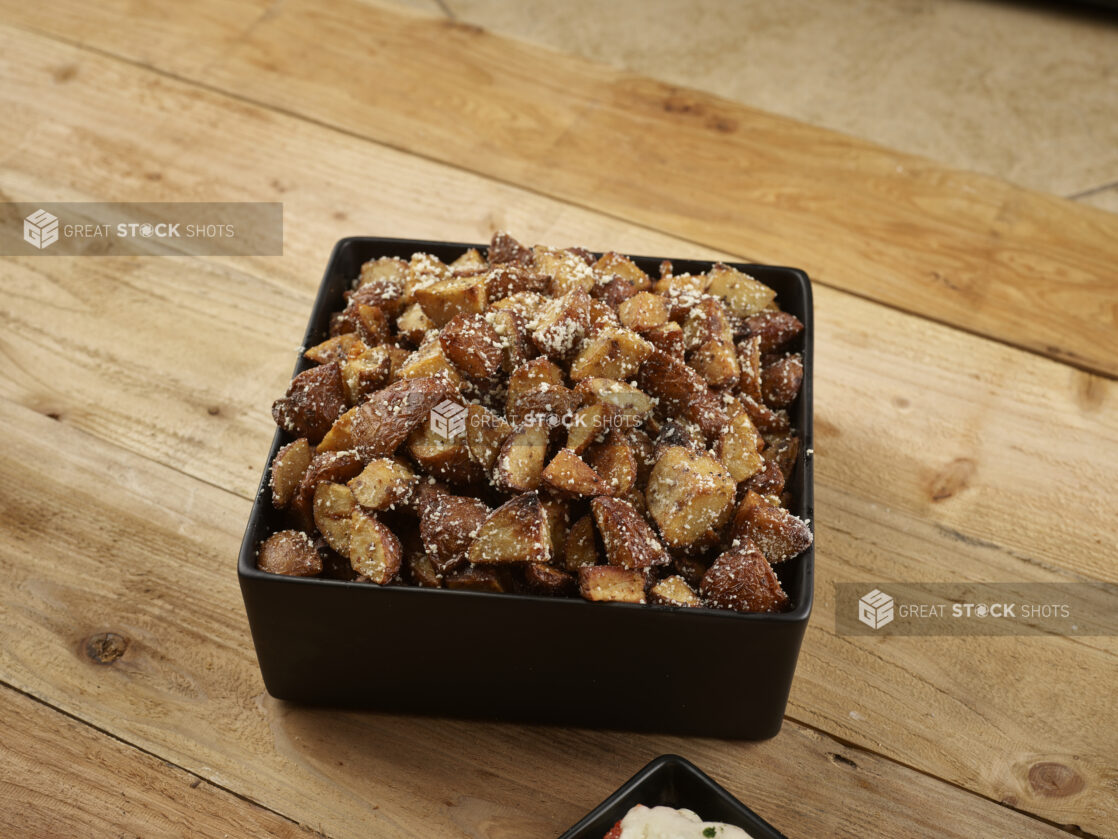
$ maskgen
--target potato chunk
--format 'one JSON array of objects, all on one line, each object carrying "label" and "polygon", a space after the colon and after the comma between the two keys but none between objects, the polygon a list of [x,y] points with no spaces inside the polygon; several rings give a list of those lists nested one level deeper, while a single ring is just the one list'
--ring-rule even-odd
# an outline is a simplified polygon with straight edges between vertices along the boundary
[{"label": "potato chunk", "polygon": [[751,489],[742,501],[734,517],[733,534],[735,539],[749,540],[756,545],[770,563],[777,564],[800,554],[813,543],[813,535],[807,523],[795,516],[787,510],[770,503]]},{"label": "potato chunk", "polygon": [[662,297],[646,291],[642,291],[620,303],[618,307],[618,316],[622,325],[637,332],[647,332],[666,323],[668,319],[668,309]]},{"label": "potato chunk", "polygon": [[420,508],[420,535],[424,548],[438,572],[445,574],[465,564],[470,547],[490,513],[489,509],[481,500],[440,493]]},{"label": "potato chunk", "polygon": [[375,584],[384,585],[392,581],[400,570],[402,562],[402,551],[399,539],[375,515],[356,509],[352,515],[349,556],[352,569]]},{"label": "potato chunk", "polygon": [[681,547],[690,545],[713,528],[717,528],[726,522],[731,512],[736,488],[733,478],[723,465],[708,455],[680,446],[668,447],[660,456],[651,473],[646,493],[649,510],[668,546]]},{"label": "potato chunk", "polygon": [[272,412],[276,423],[279,427],[295,436],[307,437],[310,442],[318,442],[347,407],[346,394],[339,364],[335,361],[305,371],[297,375],[291,382],[284,397],[273,402]]},{"label": "potato chunk", "polygon": [[702,605],[702,600],[680,575],[671,575],[659,581],[650,589],[648,597],[650,603],[661,605],[680,607],[698,607]]},{"label": "potato chunk", "polygon": [[306,438],[301,438],[279,449],[274,459],[269,480],[272,490],[273,506],[278,509],[286,507],[291,501],[302,477],[311,461],[310,447]]},{"label": "potato chunk", "polygon": [[716,448],[719,457],[735,482],[741,482],[760,472],[764,465],[764,460],[759,451],[764,444],[763,439],[743,409],[735,415],[719,437]]},{"label": "potato chunk", "polygon": [[555,489],[575,495],[588,497],[613,493],[610,485],[590,466],[586,463],[570,448],[562,448],[542,472],[542,480]]},{"label": "potato chunk", "polygon": [[471,459],[488,471],[493,467],[502,445],[513,430],[511,425],[498,415],[480,405],[470,404],[467,409],[466,444]]},{"label": "potato chunk", "polygon": [[778,612],[786,609],[789,601],[770,565],[757,547],[745,539],[739,546],[720,555],[705,573],[700,584],[700,592],[707,605],[715,608],[746,612]]},{"label": "potato chunk", "polygon": [[546,303],[530,326],[532,340],[541,353],[552,358],[562,358],[570,354],[578,345],[586,333],[590,320],[589,310],[590,299],[586,292],[578,289]]},{"label": "potato chunk", "polygon": [[621,499],[598,497],[590,505],[605,548],[608,563],[622,568],[644,570],[657,566],[667,566],[670,562],[670,556],[651,528],[630,503]]},{"label": "potato chunk", "polygon": [[428,318],[438,327],[443,327],[457,314],[479,314],[485,310],[487,301],[486,279],[484,275],[473,275],[442,280],[416,289],[415,298]]},{"label": "potato chunk", "polygon": [[322,482],[315,489],[313,500],[313,517],[315,525],[330,546],[341,555],[348,557],[352,514],[357,506],[353,493],[346,485],[330,482]]},{"label": "potato chunk", "polygon": [[533,424],[518,429],[507,437],[497,457],[494,469],[494,479],[498,487],[506,491],[525,492],[536,489],[539,485],[545,465],[548,451],[549,431],[545,425]]},{"label": "potato chunk", "polygon": [[468,557],[471,564],[480,565],[515,563],[548,563],[551,557],[549,533],[544,509],[536,492],[526,492],[511,499],[488,516],[480,528],[477,536],[469,548]]},{"label": "potato chunk", "polygon": [[627,569],[610,565],[604,566],[585,566],[578,569],[580,595],[587,600],[602,602],[620,602],[641,604],[645,603],[645,577],[642,571]]},{"label": "potato chunk", "polygon": [[431,409],[455,392],[447,381],[439,377],[423,377],[401,380],[372,395],[369,400],[356,409],[351,421],[351,436],[354,447],[364,459],[392,455],[415,428],[428,421]]},{"label": "potato chunk", "polygon": [[642,361],[655,350],[652,345],[631,330],[614,327],[604,327],[591,338],[587,340],[570,366],[570,377],[573,382],[594,376],[622,380],[634,375]]},{"label": "potato chunk", "polygon": [[706,290],[709,294],[722,298],[732,313],[741,318],[749,317],[766,308],[776,297],[775,291],[757,280],[729,266],[719,263],[708,272],[709,284]]},{"label": "potato chunk", "polygon": [[583,566],[597,565],[602,559],[596,543],[594,523],[591,515],[585,515],[575,521],[571,527],[565,544],[562,565],[569,571],[574,571]]},{"label": "potato chunk", "polygon": [[442,328],[439,339],[444,354],[454,366],[471,378],[482,379],[494,376],[500,368],[504,355],[502,339],[483,316],[458,314]]},{"label": "potato chunk", "polygon": [[260,545],[257,554],[257,569],[271,573],[288,576],[307,577],[315,576],[322,572],[323,564],[321,556],[315,548],[313,542],[305,532],[294,530],[284,530],[273,534]]},{"label": "potato chunk", "polygon": [[403,461],[387,458],[374,458],[369,461],[359,475],[349,481],[348,485],[358,504],[370,510],[383,510],[408,501],[419,478]]},{"label": "potato chunk", "polygon": [[599,377],[591,377],[580,382],[575,389],[591,404],[600,403],[612,406],[616,411],[617,420],[625,427],[637,427],[651,414],[654,404],[652,398],[638,387],[612,379]]}]

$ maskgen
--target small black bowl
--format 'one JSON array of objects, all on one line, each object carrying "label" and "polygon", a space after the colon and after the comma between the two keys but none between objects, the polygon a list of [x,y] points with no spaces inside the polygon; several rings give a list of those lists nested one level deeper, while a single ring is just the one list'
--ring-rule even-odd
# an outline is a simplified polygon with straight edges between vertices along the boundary
[{"label": "small black bowl", "polygon": [[640,804],[650,807],[665,806],[692,810],[706,821],[722,822],[743,829],[754,839],[788,839],[784,835],[762,819],[689,761],[677,755],[662,755],[649,763],[608,798],[558,839],[601,839],[633,807]]}]

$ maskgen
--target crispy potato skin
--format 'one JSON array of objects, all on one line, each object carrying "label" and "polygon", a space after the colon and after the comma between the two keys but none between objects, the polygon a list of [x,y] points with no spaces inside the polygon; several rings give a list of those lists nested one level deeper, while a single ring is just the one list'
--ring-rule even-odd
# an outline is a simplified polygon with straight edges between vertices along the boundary
[{"label": "crispy potato skin", "polygon": [[300,438],[278,450],[273,462],[270,477],[273,506],[279,509],[289,506],[303,475],[310,464],[311,458],[310,447],[306,438]]},{"label": "crispy potato skin", "polygon": [[367,402],[358,407],[352,419],[351,436],[355,450],[365,459],[390,456],[405,440],[414,428],[427,421],[432,408],[453,394],[454,390],[445,380],[438,377],[422,377],[399,381],[372,395]]},{"label": "crispy potato skin", "polygon": [[610,565],[604,566],[585,566],[578,569],[579,593],[584,599],[601,602],[623,602],[641,604],[646,603],[645,594],[646,577],[642,571],[635,569],[627,569]]},{"label": "crispy potato skin", "polygon": [[336,360],[301,372],[292,380],[284,397],[273,403],[272,411],[276,424],[284,430],[298,437],[306,437],[311,442],[318,442],[347,407],[345,389],[340,367]]},{"label": "crispy potato skin", "polygon": [[757,547],[747,540],[742,540],[739,546],[720,555],[703,576],[699,590],[705,603],[714,608],[746,612],[779,612],[786,608],[789,601],[770,565]]},{"label": "crispy potato skin", "polygon": [[643,570],[670,564],[670,556],[651,528],[629,502],[616,498],[597,497],[590,505],[605,548],[608,563],[625,569]]},{"label": "crispy potato skin", "polygon": [[733,530],[734,538],[750,541],[756,545],[770,563],[777,564],[799,555],[813,543],[813,535],[808,525],[784,508],[773,505],[752,489],[744,497],[734,517]]},{"label": "crispy potato skin", "polygon": [[314,456],[303,475],[292,499],[291,508],[297,519],[307,530],[313,526],[312,507],[315,491],[321,482],[330,482],[344,484],[361,472],[364,463],[355,452],[349,451],[331,452],[318,453]]},{"label": "crispy potato skin", "polygon": [[708,454],[680,446],[672,446],[664,450],[651,472],[646,494],[649,510],[666,542],[675,548],[691,545],[711,530],[722,526],[731,514],[736,488],[734,480],[724,466]]},{"label": "crispy potato skin", "polygon": [[488,506],[480,500],[441,493],[423,507],[420,514],[420,534],[423,545],[437,572],[444,575],[465,564],[470,547],[490,513]]},{"label": "crispy potato skin", "polygon": [[469,549],[468,557],[472,565],[485,565],[515,563],[548,563],[551,557],[550,538],[546,517],[538,494],[533,491],[517,495],[489,515],[481,526]]},{"label": "crispy potato skin", "polygon": [[390,529],[377,519],[375,515],[358,509],[352,515],[349,556],[353,570],[369,581],[381,585],[386,585],[394,579],[399,572],[402,564],[402,551],[400,541]]},{"label": "crispy potato skin", "polygon": [[257,555],[257,569],[279,575],[304,577],[315,576],[322,572],[323,564],[321,556],[315,548],[312,541],[304,532],[295,530],[283,530],[271,535],[260,545]]},{"label": "crispy potato skin", "polygon": [[444,354],[463,374],[476,379],[483,379],[493,376],[500,369],[503,358],[503,348],[501,338],[492,326],[479,314],[470,315],[460,314],[452,318],[441,330],[439,340]]}]

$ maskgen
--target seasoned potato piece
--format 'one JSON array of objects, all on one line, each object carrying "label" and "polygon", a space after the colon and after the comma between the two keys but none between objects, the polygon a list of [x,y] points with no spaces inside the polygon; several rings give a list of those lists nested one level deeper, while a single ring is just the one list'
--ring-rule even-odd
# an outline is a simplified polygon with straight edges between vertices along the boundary
[{"label": "seasoned potato piece", "polygon": [[323,562],[310,537],[305,532],[294,530],[282,530],[271,535],[260,546],[257,553],[257,569],[271,573],[299,577],[312,577],[322,572]]},{"label": "seasoned potato piece", "polygon": [[272,407],[272,413],[277,425],[292,435],[306,437],[311,442],[318,442],[347,407],[345,390],[340,367],[337,362],[330,362],[299,373],[291,382],[284,397],[275,401]]},{"label": "seasoned potato piece", "polygon": [[526,292],[543,293],[549,291],[551,284],[551,278],[545,275],[536,273],[528,267],[514,263],[504,263],[492,267],[486,275],[487,298],[490,303],[503,299],[515,294]]},{"label": "seasoned potato piece", "polygon": [[542,386],[553,387],[560,387],[564,385],[564,378],[563,371],[551,361],[541,357],[525,363],[514,370],[509,377],[508,390],[508,405],[512,405],[523,395],[540,390]]},{"label": "seasoned potato piece", "polygon": [[351,530],[351,516],[357,505],[352,491],[345,485],[326,481],[321,483],[316,487],[313,498],[313,517],[315,525],[331,548],[343,556],[348,556]]},{"label": "seasoned potato piece", "polygon": [[668,323],[668,310],[665,301],[658,295],[645,291],[641,291],[620,303],[617,310],[620,322],[626,327],[637,332],[646,332]]},{"label": "seasoned potato piece", "polygon": [[427,316],[437,327],[441,327],[450,321],[457,314],[478,314],[485,310],[487,302],[486,275],[474,275],[443,280],[415,289],[415,298]]},{"label": "seasoned potato piece", "polygon": [[482,315],[459,315],[451,319],[441,331],[439,339],[445,356],[462,372],[471,378],[482,379],[495,375],[500,368],[504,355],[501,338]]},{"label": "seasoned potato piece", "polygon": [[673,556],[671,569],[679,576],[683,578],[692,589],[697,590],[701,583],[702,578],[709,566],[709,562],[704,561],[701,557],[683,554]]},{"label": "seasoned potato piece", "polygon": [[391,372],[391,361],[387,348],[380,346],[370,348],[366,348],[358,354],[341,361],[341,371],[348,404],[355,405],[362,401],[365,397],[388,383]]},{"label": "seasoned potato piece", "polygon": [[691,354],[690,364],[712,388],[724,388],[734,385],[740,379],[740,369],[735,346],[729,341],[710,340],[702,344]]},{"label": "seasoned potato piece", "polygon": [[758,402],[762,401],[761,340],[760,336],[755,336],[737,345],[737,350],[740,370],[739,387],[742,392]]},{"label": "seasoned potato piece", "polygon": [[592,500],[591,507],[601,537],[609,564],[629,569],[646,569],[656,566],[663,566],[670,563],[670,556],[651,528],[629,502],[615,498],[599,497]]},{"label": "seasoned potato piece", "polygon": [[421,306],[417,303],[413,303],[398,317],[396,323],[399,336],[412,345],[418,347],[425,339],[429,330],[436,328],[434,323],[424,312]]},{"label": "seasoned potato piece", "polygon": [[501,343],[502,355],[501,369],[506,373],[510,373],[526,362],[534,351],[526,327],[526,318],[511,310],[490,310],[484,315],[499,337]]},{"label": "seasoned potato piece", "polygon": [[709,281],[706,290],[709,294],[722,298],[732,313],[739,317],[746,318],[766,308],[775,298],[776,294],[774,290],[732,267],[718,263],[708,273]]},{"label": "seasoned potato piece", "polygon": [[683,325],[684,341],[686,349],[693,350],[710,341],[733,345],[734,331],[730,321],[730,316],[724,304],[716,298],[704,297],[687,313]]},{"label": "seasoned potato piece", "polygon": [[786,412],[782,410],[774,410],[762,402],[755,400],[743,393],[739,397],[740,401],[758,430],[765,434],[780,434],[787,433],[790,429],[790,423]]},{"label": "seasoned potato piece", "polygon": [[639,385],[645,392],[659,400],[658,410],[665,416],[682,416],[696,423],[707,439],[715,439],[729,421],[719,399],[710,391],[702,377],[680,360],[658,350],[653,353],[642,363],[637,379]]},{"label": "seasoned potato piece", "polygon": [[332,337],[304,351],[304,357],[318,364],[324,364],[333,361],[341,361],[348,357],[350,353],[358,354],[366,348],[365,344],[355,332],[349,332]]},{"label": "seasoned potato piece", "polygon": [[350,450],[355,446],[352,435],[353,421],[359,406],[355,406],[344,413],[337,419],[316,447],[317,452]]},{"label": "seasoned potato piece", "polygon": [[654,347],[634,332],[623,328],[606,327],[585,342],[575,359],[571,362],[569,374],[572,382],[591,377],[601,377],[621,380],[628,378],[637,372],[642,361],[653,352]]},{"label": "seasoned potato piece", "polygon": [[630,297],[639,292],[629,282],[617,276],[613,276],[603,282],[599,282],[590,292],[593,297],[601,302],[608,308],[614,309]]},{"label": "seasoned potato piece", "polygon": [[411,379],[429,377],[438,377],[443,379],[457,390],[461,390],[465,383],[464,379],[445,354],[440,337],[432,337],[424,342],[416,351],[411,354],[397,371],[397,378],[402,379]]},{"label": "seasoned potato piece", "polygon": [[591,298],[589,305],[590,324],[587,334],[592,337],[601,329],[609,327],[621,327],[620,322],[613,308],[601,299]]},{"label": "seasoned potato piece", "polygon": [[541,493],[541,501],[547,521],[551,555],[554,559],[563,555],[568,530],[570,524],[569,505],[567,500],[556,495],[545,495]]},{"label": "seasoned potato piece", "polygon": [[487,257],[489,265],[494,265],[502,263],[516,263],[524,265],[531,264],[533,254],[532,250],[526,247],[505,231],[498,230],[493,234],[488,251]]},{"label": "seasoned potato piece", "polygon": [[370,289],[355,293],[346,309],[331,316],[330,325],[330,335],[335,336],[351,333],[369,347],[376,346],[391,339],[391,331],[388,317],[381,306],[360,301],[362,296],[370,297]]},{"label": "seasoned potato piece", "polygon": [[489,508],[480,500],[443,493],[438,493],[420,508],[420,536],[425,550],[439,573],[444,574],[464,564],[471,544],[479,533],[482,525],[490,514]]},{"label": "seasoned potato piece", "polygon": [[590,404],[601,403],[609,405],[617,410],[616,416],[624,427],[635,427],[641,424],[652,411],[654,403],[648,394],[643,390],[623,382],[601,377],[592,377],[580,381],[575,391],[584,396]]},{"label": "seasoned potato piece", "polygon": [[655,447],[650,437],[642,429],[629,429],[624,433],[635,458],[637,467],[637,485],[646,486],[647,480],[656,459]]},{"label": "seasoned potato piece", "polygon": [[487,471],[493,467],[502,445],[512,431],[512,426],[498,415],[480,405],[470,404],[467,409],[466,444],[471,459]]},{"label": "seasoned potato piece", "polygon": [[774,460],[763,459],[761,469],[747,480],[744,485],[747,490],[751,490],[762,496],[779,496],[784,490],[785,478],[778,465]]},{"label": "seasoned potato piece", "polygon": [[539,293],[533,292],[518,292],[506,298],[492,302],[487,309],[486,315],[497,312],[509,312],[523,318],[526,322],[534,319],[542,310],[548,301],[547,297]]},{"label": "seasoned potato piece", "polygon": [[[433,428],[431,423],[423,423],[412,431],[407,440],[407,451],[425,472],[451,484],[464,485],[479,483],[485,480],[485,470],[469,457],[465,434],[449,438]],[[460,404],[448,399],[452,407],[465,408]]]},{"label": "seasoned potato piece", "polygon": [[273,461],[269,481],[272,491],[272,501],[275,508],[283,508],[289,505],[302,477],[311,462],[310,447],[306,438],[301,438],[279,449]]},{"label": "seasoned potato piece", "polygon": [[553,300],[548,301],[529,325],[532,341],[541,353],[552,358],[562,358],[570,354],[584,337],[589,326],[590,297],[579,288]]},{"label": "seasoned potato piece", "polygon": [[603,436],[611,426],[617,409],[606,403],[595,403],[581,408],[574,414],[568,428],[568,434],[566,447],[581,455],[587,447]]},{"label": "seasoned potato piece", "polygon": [[717,454],[735,482],[740,482],[758,473],[765,463],[759,451],[765,443],[746,412],[742,411],[733,417],[720,436],[716,445]]},{"label": "seasoned potato piece", "polygon": [[400,541],[390,529],[378,520],[374,514],[368,513],[358,508],[352,514],[349,554],[350,562],[354,571],[376,584],[384,585],[392,581],[400,570],[402,562],[402,551]]},{"label": "seasoned potato piece", "polygon": [[685,352],[683,333],[682,327],[677,323],[669,321],[648,331],[643,335],[655,348],[671,356],[683,359]]},{"label": "seasoned potato piece", "polygon": [[365,459],[392,455],[414,428],[427,421],[432,408],[455,393],[453,387],[442,377],[423,377],[401,380],[375,393],[354,411],[350,425],[350,435],[356,450]]},{"label": "seasoned potato piece", "polygon": [[514,563],[547,563],[550,559],[550,539],[544,509],[536,492],[526,492],[511,499],[488,516],[481,526],[476,538],[470,546],[468,554],[469,561],[475,565]]},{"label": "seasoned potato piece", "polygon": [[651,282],[647,274],[643,271],[628,257],[615,252],[607,252],[594,264],[593,268],[599,275],[607,277],[611,275],[621,278],[638,291],[648,290],[651,286]]},{"label": "seasoned potato piece", "polygon": [[770,442],[766,451],[767,460],[776,462],[785,480],[790,479],[798,459],[800,447],[800,439],[797,435],[783,434],[775,437]]},{"label": "seasoned potato piece", "polygon": [[562,564],[568,571],[576,572],[579,567],[599,564],[601,557],[596,542],[593,518],[589,515],[584,515],[574,522],[568,534],[564,549]]},{"label": "seasoned potato piece", "polygon": [[580,255],[570,250],[564,250],[540,246],[533,248],[533,267],[535,272],[552,277],[551,292],[558,296],[577,290],[588,292],[595,285],[597,277],[592,269]]},{"label": "seasoned potato piece", "polygon": [[291,509],[299,522],[309,529],[314,525],[313,516],[313,501],[318,484],[329,482],[343,484],[359,474],[363,467],[363,460],[354,451],[329,451],[315,454],[307,467],[291,500]]},{"label": "seasoned potato piece", "polygon": [[584,398],[582,394],[562,386],[540,385],[539,389],[508,399],[506,415],[509,422],[517,426],[525,424],[545,424],[549,427],[556,428],[568,417],[572,417],[582,404]]},{"label": "seasoned potato piece", "polygon": [[406,284],[409,277],[409,264],[403,260],[390,257],[383,257],[367,262],[362,266],[357,291],[351,300],[356,299],[360,302],[380,307],[386,314],[395,314],[399,309],[401,299],[405,293]]},{"label": "seasoned potato piece", "polygon": [[447,589],[473,591],[493,593],[502,593],[508,590],[507,578],[495,568],[467,566],[453,572],[445,577],[445,585]]},{"label": "seasoned potato piece", "polygon": [[576,587],[576,581],[573,574],[550,565],[538,563],[529,563],[524,570],[524,580],[529,589],[536,593],[549,596],[564,596],[573,592]]},{"label": "seasoned potato piece", "polygon": [[497,457],[494,468],[494,479],[498,487],[506,491],[525,492],[536,489],[539,485],[546,461],[548,449],[549,431],[545,425],[528,425],[515,430],[506,438]]},{"label": "seasoned potato piece", "polygon": [[690,545],[713,528],[718,528],[727,521],[731,512],[736,488],[733,478],[723,465],[705,453],[678,446],[667,448],[660,456],[651,473],[646,491],[649,511],[668,545],[676,548]]},{"label": "seasoned potato piece", "polygon": [[701,452],[705,449],[705,442],[701,432],[697,425],[686,420],[672,418],[664,421],[661,425],[654,444],[654,463],[669,447],[680,446]]},{"label": "seasoned potato piece", "polygon": [[703,605],[700,598],[682,576],[671,575],[657,582],[649,591],[648,599],[651,604],[681,607],[698,607]]},{"label": "seasoned potato piece", "polygon": [[643,571],[607,565],[605,566],[583,566],[578,569],[580,595],[587,600],[603,602],[620,602],[645,604],[645,577]]},{"label": "seasoned potato piece", "polygon": [[812,544],[813,536],[808,524],[783,508],[770,503],[754,491],[749,491],[740,504],[734,517],[733,534],[735,539],[748,540],[757,546],[769,563],[777,564],[800,554]]},{"label": "seasoned potato piece", "polygon": [[796,316],[789,313],[773,310],[765,310],[749,317],[745,322],[752,336],[756,336],[759,340],[759,349],[762,354],[772,352],[782,347],[800,334],[804,330],[804,325]]},{"label": "seasoned potato piece", "polygon": [[403,567],[406,577],[411,584],[418,587],[439,588],[443,587],[443,576],[438,572],[430,558],[423,552],[404,554]]},{"label": "seasoned potato piece", "polygon": [[542,480],[551,487],[564,492],[587,497],[612,493],[611,488],[593,468],[588,465],[571,449],[565,448],[558,452],[542,473]]},{"label": "seasoned potato piece", "polygon": [[409,262],[404,287],[404,291],[399,300],[401,306],[409,305],[417,300],[416,294],[418,290],[452,278],[452,273],[449,267],[433,255],[425,253],[414,253]]},{"label": "seasoned potato piece", "polygon": [[365,466],[361,473],[347,483],[358,504],[370,510],[383,510],[408,501],[419,478],[403,461],[388,458],[373,458]]},{"label": "seasoned potato piece", "polygon": [[724,553],[717,558],[704,575],[700,587],[700,592],[706,604],[712,607],[743,612],[781,612],[788,606],[788,599],[770,565],[757,547],[745,539],[742,544]]},{"label": "seasoned potato piece", "polygon": [[461,275],[476,273],[487,269],[487,263],[485,259],[476,248],[470,248],[448,265],[453,273]]},{"label": "seasoned potato piece", "polygon": [[765,403],[774,408],[783,408],[789,405],[799,393],[803,377],[803,367],[802,358],[798,353],[783,357],[767,367],[762,372],[762,392]]},{"label": "seasoned potato piece", "polygon": [[586,461],[607,488],[606,492],[597,494],[605,494],[624,497],[636,484],[638,469],[636,456],[624,435],[616,430],[611,430],[603,441],[590,447],[587,452]]}]

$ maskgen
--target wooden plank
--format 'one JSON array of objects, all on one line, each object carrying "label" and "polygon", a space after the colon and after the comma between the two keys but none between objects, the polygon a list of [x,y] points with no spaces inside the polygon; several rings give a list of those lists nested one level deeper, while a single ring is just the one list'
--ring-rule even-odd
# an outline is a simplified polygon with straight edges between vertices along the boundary
[{"label": "wooden plank", "polygon": [[[1048,646],[996,644],[999,656],[982,655],[983,642],[893,640],[887,644],[834,638],[828,597],[832,581],[851,579],[1046,579],[1113,575],[1113,563],[1095,542],[1115,529],[1105,490],[1116,435],[1110,382],[827,289],[817,292],[819,603],[792,698],[792,715],[997,800],[1010,795],[1025,809],[1086,827],[1106,793],[1106,750],[1099,750],[1091,721],[1107,714],[1106,683],[1088,679],[1068,698],[1044,676],[1051,671],[1105,672],[1113,646],[1055,639]],[[88,195],[103,194],[119,181],[125,197],[155,198],[201,180],[211,165],[231,197],[292,172],[301,173],[287,199],[289,254],[281,260],[21,260],[8,262],[0,394],[87,431],[250,498],[270,435],[266,406],[283,383],[335,223],[332,207],[344,206],[355,231],[470,239],[489,231],[488,207],[507,206],[512,227],[532,240],[590,243],[671,255],[688,246],[616,222],[187,87],[103,58],[84,56],[67,92],[42,83],[45,68],[74,62],[81,52],[26,37],[3,44],[25,72],[9,89],[20,126],[41,126],[69,100],[72,130],[89,139],[89,153],[44,141],[0,178],[0,190],[23,190],[54,159],[56,176]],[[1084,793],[1057,800],[1029,786],[1027,772],[1040,754],[1074,763],[1088,780]],[[141,159],[128,131],[106,116],[121,97],[149,126]],[[942,663],[945,658],[975,672],[964,690]],[[974,458],[975,470],[963,483],[952,462]],[[1067,508],[1087,511],[1083,531],[1068,525]],[[904,684],[905,691],[865,690],[865,684]],[[952,533],[994,544],[986,550],[959,541]],[[438,193],[441,201],[416,205],[416,193]],[[1044,717],[1058,696],[1068,713]],[[947,737],[928,734],[928,713]],[[220,156],[248,163],[222,168]],[[204,129],[221,124],[220,138]]]},{"label": "wooden plank", "polygon": [[[190,45],[225,45],[221,58],[200,68],[151,49],[142,36],[175,3],[151,3],[138,13],[123,0],[108,3],[95,15],[117,14],[113,26],[94,26],[86,5],[72,1],[45,8],[5,0],[7,19],[236,93],[382,142],[645,224],[703,244],[771,263],[800,265],[822,282],[1094,371],[1118,375],[1117,284],[1118,218],[1013,186],[1000,180],[963,172],[693,91],[673,87],[486,33],[476,27],[423,17],[354,0],[294,0],[270,9],[242,34],[236,22],[219,32],[184,21],[173,57]],[[321,44],[314,61],[306,60],[306,43]]]},{"label": "wooden plank", "polygon": [[9,688],[0,685],[0,718],[20,724],[5,726],[0,763],[0,830],[5,836],[36,837],[60,836],[109,837],[133,836],[154,839],[189,836],[204,839],[227,839],[231,836],[310,837],[321,836],[153,756],[121,742]]},{"label": "wooden plank", "polygon": [[[7,525],[0,537],[0,570],[8,584],[0,592],[0,677],[138,746],[335,837],[490,836],[555,836],[654,754],[679,751],[691,757],[762,814],[794,835],[908,835],[1056,837],[1063,833],[1032,818],[792,722],[772,741],[750,744],[309,709],[276,702],[262,693],[231,566],[248,503],[232,495],[0,399],[0,418],[11,444],[0,451],[0,507]],[[89,659],[90,639],[111,632],[120,651],[101,664]]]}]

